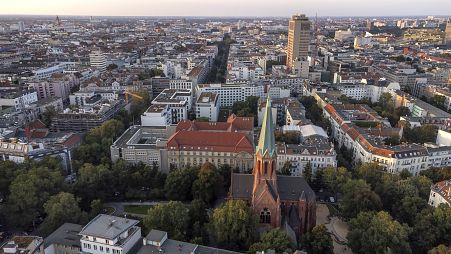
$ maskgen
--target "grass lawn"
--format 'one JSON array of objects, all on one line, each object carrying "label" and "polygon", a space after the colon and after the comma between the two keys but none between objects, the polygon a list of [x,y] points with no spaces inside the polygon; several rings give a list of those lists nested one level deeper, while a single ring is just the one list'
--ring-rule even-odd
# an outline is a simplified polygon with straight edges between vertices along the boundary
[{"label": "grass lawn", "polygon": [[124,206],[124,210],[126,213],[139,214],[143,214],[143,215],[147,214],[147,211],[153,206],[149,205],[127,205],[129,206]]},{"label": "grass lawn", "polygon": [[112,207],[104,207],[104,212],[107,214],[111,214],[116,210]]}]

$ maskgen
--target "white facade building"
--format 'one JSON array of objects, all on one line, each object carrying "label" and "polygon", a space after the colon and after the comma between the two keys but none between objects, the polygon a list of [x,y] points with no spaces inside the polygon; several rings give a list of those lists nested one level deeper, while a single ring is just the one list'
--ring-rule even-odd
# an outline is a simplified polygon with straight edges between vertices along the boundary
[{"label": "white facade building", "polygon": [[206,92],[205,92],[200,94],[196,102],[195,106],[196,114],[196,118],[202,118],[200,117],[208,118],[210,122],[217,122],[219,114],[220,106],[219,97],[216,93]]},{"label": "white facade building", "polygon": [[429,202],[428,202],[430,206],[438,207],[441,204],[446,204],[451,207],[451,179],[447,180],[445,180],[441,182],[439,182],[432,186],[431,189],[429,198]]},{"label": "white facade building", "polygon": [[81,238],[80,240],[82,253],[99,254],[128,254],[132,248],[141,238],[141,228],[136,225],[140,222],[139,221],[126,218],[119,217],[102,214],[100,214],[89,222],[80,232]]},{"label": "white facade building", "polygon": [[182,90],[187,90],[194,91],[194,89],[193,82],[189,80],[181,79],[171,79],[169,84],[169,88],[171,89]]},{"label": "white facade building", "polygon": [[272,99],[284,98],[288,98],[291,96],[291,92],[289,88],[275,87],[270,87],[269,90],[269,95],[271,98]]},{"label": "white facade building", "polygon": [[240,101],[245,101],[247,97],[252,96],[257,96],[263,98],[264,96],[264,86],[260,85],[236,84],[199,84],[196,89],[196,94],[200,94],[206,92],[211,92],[216,93],[219,97],[219,101],[221,106],[228,107],[233,106],[234,103]]},{"label": "white facade building", "polygon": [[141,125],[144,126],[167,126],[171,124],[171,112],[168,105],[151,105],[141,116]]},{"label": "white facade building", "polygon": [[0,93],[0,108],[5,107],[13,107],[17,111],[24,109],[28,107],[32,104],[37,102],[38,100],[37,92],[33,90],[30,91],[5,93],[5,94]]},{"label": "white facade building", "polygon": [[168,106],[170,113],[171,120],[171,124],[177,124],[179,121],[188,119],[188,113],[191,109],[192,101],[192,94],[190,90],[182,90],[168,89],[164,89],[152,102],[153,105],[162,106]]},{"label": "white facade building", "polygon": [[107,60],[105,55],[100,51],[94,51],[89,54],[90,59],[90,63],[91,67],[93,67],[101,71],[105,71],[107,67]]},{"label": "white facade building", "polygon": [[47,79],[51,77],[54,74],[58,73],[62,73],[66,70],[76,65],[74,62],[63,62],[53,66],[44,68],[33,71],[34,74],[36,79],[39,80]]}]

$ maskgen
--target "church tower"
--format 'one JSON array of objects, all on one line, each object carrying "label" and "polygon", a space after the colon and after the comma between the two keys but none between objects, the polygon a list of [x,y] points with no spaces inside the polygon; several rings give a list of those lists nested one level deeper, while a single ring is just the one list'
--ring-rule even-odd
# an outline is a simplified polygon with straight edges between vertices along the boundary
[{"label": "church tower", "polygon": [[259,139],[258,145],[256,149],[254,168],[253,175],[254,173],[254,191],[260,181],[269,181],[276,188],[276,156],[275,131],[272,114],[271,101],[268,95],[266,103],[266,107],[261,129]]},{"label": "church tower", "polygon": [[276,160],[277,156],[276,152],[275,135],[274,131],[275,131],[272,114],[272,110],[270,98],[268,96],[266,104],[266,108],[260,133],[258,145],[256,148],[255,160],[253,174],[254,182],[252,196],[252,208],[255,214],[259,215],[260,220],[260,224],[268,224],[274,227],[280,227],[280,200],[278,191],[276,169]]}]

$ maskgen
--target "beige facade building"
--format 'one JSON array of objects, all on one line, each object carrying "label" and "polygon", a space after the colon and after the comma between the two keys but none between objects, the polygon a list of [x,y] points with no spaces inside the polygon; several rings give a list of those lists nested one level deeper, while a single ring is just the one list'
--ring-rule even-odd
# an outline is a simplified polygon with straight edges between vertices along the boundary
[{"label": "beige facade building", "polygon": [[445,37],[444,41],[446,45],[447,44],[451,45],[451,20],[450,18],[447,22],[447,23],[445,31]]},{"label": "beige facade building", "polygon": [[311,22],[309,20],[305,15],[293,15],[289,23],[288,37],[287,60],[287,66],[290,70],[293,66],[293,62],[296,60],[306,60],[308,56],[310,39]]}]

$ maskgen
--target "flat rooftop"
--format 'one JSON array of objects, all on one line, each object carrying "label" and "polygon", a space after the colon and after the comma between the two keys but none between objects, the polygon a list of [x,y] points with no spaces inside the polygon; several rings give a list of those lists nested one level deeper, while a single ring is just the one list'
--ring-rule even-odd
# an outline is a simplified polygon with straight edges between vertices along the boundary
[{"label": "flat rooftop", "polygon": [[139,223],[139,221],[126,218],[118,217],[104,214],[100,214],[93,219],[81,230],[80,235],[85,235],[108,239],[112,240],[116,238],[124,232],[131,228]]}]

